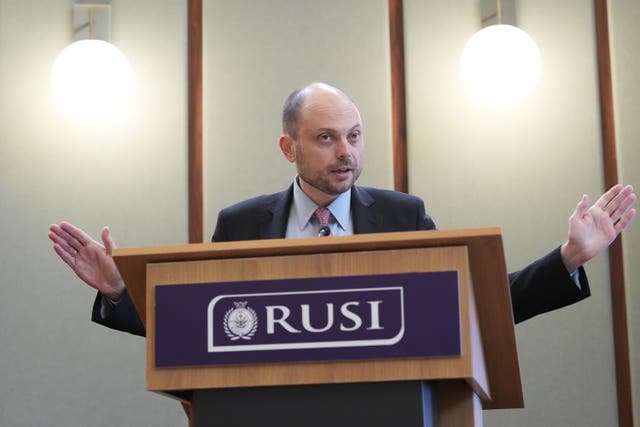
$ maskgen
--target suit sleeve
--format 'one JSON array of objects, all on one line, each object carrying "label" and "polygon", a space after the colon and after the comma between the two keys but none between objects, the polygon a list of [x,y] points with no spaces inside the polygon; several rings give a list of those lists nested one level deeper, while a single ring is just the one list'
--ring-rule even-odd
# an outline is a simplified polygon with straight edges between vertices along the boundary
[{"label": "suit sleeve", "polygon": [[[120,302],[116,306],[111,308],[103,319],[100,311],[102,303],[102,294],[98,293],[95,299],[92,311],[92,321],[115,330],[122,331],[141,336],[146,336],[145,327],[137,312],[128,292],[125,291]],[[225,209],[219,213],[214,235],[212,237],[212,241],[227,241],[229,238],[225,224]]]},{"label": "suit sleeve", "polygon": [[[92,321],[115,330],[122,331],[141,336],[146,336],[144,324],[140,318],[130,297],[126,290],[119,303],[114,307],[112,307],[104,318],[101,316],[102,294],[97,292],[92,311]],[[225,226],[225,215],[223,210],[219,214],[214,234],[211,241],[225,241],[229,240]]]},{"label": "suit sleeve", "polygon": [[225,220],[224,219],[224,212],[219,212],[215,228],[211,240],[212,242],[223,241],[228,241],[228,239],[225,226],[224,225]]},{"label": "suit sleeve", "polygon": [[[590,289],[587,277],[583,267],[579,268],[578,273],[579,287],[575,282],[565,267],[560,254],[559,247],[521,270],[509,274],[510,291],[514,317],[514,321],[518,323],[540,314],[561,308],[582,300],[590,296]],[[426,212],[424,204],[421,199],[417,206],[417,221],[416,230],[428,230],[435,229],[435,223]]]},{"label": "suit sleeve", "polygon": [[573,280],[563,264],[560,253],[560,247],[521,270],[509,274],[510,289],[515,323],[518,323],[540,314],[573,304],[590,296],[590,289],[587,277],[583,267],[578,269],[579,287]]},{"label": "suit sleeve", "polygon": [[422,200],[419,200],[418,211],[418,219],[417,230],[435,230],[436,226],[434,221],[426,211],[424,203]]},{"label": "suit sleeve", "polygon": [[127,291],[125,291],[117,305],[111,309],[109,313],[103,318],[100,312],[102,303],[102,293],[97,293],[92,310],[92,321],[107,327],[118,330],[141,336],[146,336],[145,327],[137,312],[133,303]]}]

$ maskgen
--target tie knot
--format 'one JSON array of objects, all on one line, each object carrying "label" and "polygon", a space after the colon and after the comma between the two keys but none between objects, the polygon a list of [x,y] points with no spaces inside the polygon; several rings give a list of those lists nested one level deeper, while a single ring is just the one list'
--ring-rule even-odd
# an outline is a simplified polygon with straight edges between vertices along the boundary
[{"label": "tie knot", "polygon": [[320,207],[313,213],[318,220],[320,225],[320,229],[319,236],[325,236],[330,235],[330,231],[328,227],[328,224],[331,213],[329,209],[324,207]]},{"label": "tie knot", "polygon": [[321,207],[315,210],[314,214],[319,222],[321,227],[325,227],[328,226],[328,223],[331,213],[329,209],[324,207]]}]

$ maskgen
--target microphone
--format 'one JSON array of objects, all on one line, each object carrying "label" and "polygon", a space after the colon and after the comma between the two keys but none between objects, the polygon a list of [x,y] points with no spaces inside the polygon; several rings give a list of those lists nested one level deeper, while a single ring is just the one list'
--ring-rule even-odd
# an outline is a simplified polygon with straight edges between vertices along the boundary
[{"label": "microphone", "polygon": [[321,227],[319,231],[318,236],[319,237],[329,236],[331,232],[328,226],[323,226],[325,227]]}]

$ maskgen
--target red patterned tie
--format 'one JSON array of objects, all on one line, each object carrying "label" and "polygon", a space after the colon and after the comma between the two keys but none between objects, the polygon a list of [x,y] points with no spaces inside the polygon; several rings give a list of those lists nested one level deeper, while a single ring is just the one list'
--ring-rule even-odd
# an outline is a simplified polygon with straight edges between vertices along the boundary
[{"label": "red patterned tie", "polygon": [[328,236],[332,234],[328,226],[329,216],[330,218],[331,213],[329,209],[323,207],[319,207],[314,213],[319,222],[320,226],[318,237]]}]

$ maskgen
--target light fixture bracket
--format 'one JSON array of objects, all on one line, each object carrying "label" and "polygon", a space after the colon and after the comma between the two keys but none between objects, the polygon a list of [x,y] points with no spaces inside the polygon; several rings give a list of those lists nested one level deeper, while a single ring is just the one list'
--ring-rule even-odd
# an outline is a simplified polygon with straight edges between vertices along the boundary
[{"label": "light fixture bracket", "polygon": [[75,3],[73,7],[73,29],[74,41],[90,39],[101,40],[110,42],[110,4],[103,2],[84,3]]},{"label": "light fixture bracket", "polygon": [[480,0],[481,26],[484,27],[492,25],[498,25],[503,24],[508,25],[517,26],[516,1],[514,0]]}]

